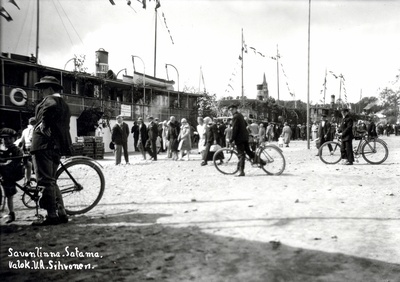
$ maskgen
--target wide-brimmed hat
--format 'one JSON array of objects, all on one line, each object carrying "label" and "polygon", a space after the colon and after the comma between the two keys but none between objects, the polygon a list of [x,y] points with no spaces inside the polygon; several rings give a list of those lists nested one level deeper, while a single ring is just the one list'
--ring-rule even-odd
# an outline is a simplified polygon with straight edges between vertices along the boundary
[{"label": "wide-brimmed hat", "polygon": [[0,130],[0,137],[15,137],[17,136],[17,132],[14,130],[10,128],[4,128]]},{"label": "wide-brimmed hat", "polygon": [[234,108],[238,108],[237,104],[232,104],[228,106],[228,110]]},{"label": "wide-brimmed hat", "polygon": [[40,89],[43,89],[51,86],[52,87],[56,89],[63,89],[63,87],[60,83],[59,80],[52,76],[44,76],[46,77],[42,77],[39,82],[35,83],[35,86]]}]

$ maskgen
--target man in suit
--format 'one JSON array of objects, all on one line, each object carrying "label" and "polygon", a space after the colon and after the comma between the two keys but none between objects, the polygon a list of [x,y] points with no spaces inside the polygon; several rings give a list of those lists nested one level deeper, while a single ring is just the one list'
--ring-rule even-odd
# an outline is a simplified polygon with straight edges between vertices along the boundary
[{"label": "man in suit", "polygon": [[210,149],[211,145],[216,145],[218,142],[218,137],[219,139],[217,125],[214,123],[210,117],[206,117],[205,119],[204,117],[205,129],[205,149],[203,157],[203,162],[202,160],[201,166],[203,166],[207,165],[207,162],[209,157]]},{"label": "man in suit", "polygon": [[237,106],[233,104],[233,105],[229,106],[227,110],[230,110],[233,115],[232,122],[232,135],[230,140],[230,144],[234,142],[237,148],[239,160],[239,176],[245,176],[244,170],[245,166],[245,156],[246,152],[251,159],[254,159],[255,155],[253,151],[250,149],[249,142],[249,132],[247,129],[247,125],[245,120],[242,114],[237,111]]},{"label": "man in suit", "polygon": [[143,119],[142,117],[139,117],[137,121],[138,127],[138,145],[137,143],[138,148],[142,154],[143,158],[143,160],[146,160],[146,148],[145,148],[148,137],[147,132],[147,126],[144,124]]},{"label": "man in suit", "polygon": [[[321,121],[318,127],[318,135],[320,139],[320,145],[321,147],[324,143],[333,140],[331,139],[332,135],[331,130],[331,125],[329,121],[328,122],[327,117],[324,113],[321,117]],[[332,146],[329,144],[328,143],[329,150],[332,151]],[[319,153],[317,153],[317,156],[319,156]]]},{"label": "man in suit", "polygon": [[131,129],[131,132],[133,136],[134,142],[134,147],[135,151],[139,151],[138,146],[139,129],[139,127],[136,121],[135,120]]},{"label": "man in suit", "polygon": [[71,155],[70,147],[72,143],[70,133],[70,118],[71,116],[68,104],[65,102],[59,93],[63,88],[55,77],[50,76],[46,76],[34,85],[38,88],[44,99],[36,106],[35,113],[36,124],[32,133],[32,140],[30,152],[33,156],[33,161],[35,169],[38,186],[43,188],[42,196],[39,202],[40,207],[47,210],[47,216],[45,220],[34,221],[32,225],[38,226],[55,225],[68,222],[68,218],[65,210],[62,196],[59,188],[56,182],[56,172],[60,162],[61,156]]},{"label": "man in suit", "polygon": [[124,157],[125,161],[129,166],[129,156],[127,144],[128,142],[129,130],[129,126],[124,122],[123,121],[123,117],[120,115],[116,117],[116,124],[113,126],[111,139],[112,141],[115,145],[115,154],[116,160],[115,164],[118,165],[121,163],[121,159],[122,149],[124,152]]},{"label": "man in suit", "polygon": [[154,119],[151,115],[150,117],[148,117],[149,124],[148,125],[148,139],[146,147],[148,150],[151,156],[151,160],[156,161],[157,161],[157,151],[156,142],[158,135],[158,127],[157,123],[154,122]]},{"label": "man in suit", "polygon": [[344,164],[345,165],[353,165],[354,159],[352,141],[354,139],[353,130],[353,121],[349,114],[349,110],[345,108],[345,109],[342,110],[342,114],[343,118],[339,131],[341,135],[342,141],[341,151],[342,159],[347,160]]}]

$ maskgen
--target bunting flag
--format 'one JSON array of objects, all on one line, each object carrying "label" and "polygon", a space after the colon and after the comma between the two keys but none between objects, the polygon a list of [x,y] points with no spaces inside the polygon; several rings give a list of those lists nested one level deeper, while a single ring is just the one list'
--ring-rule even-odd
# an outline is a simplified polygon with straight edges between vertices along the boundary
[{"label": "bunting flag", "polygon": [[163,16],[165,26],[170,36],[170,37],[172,44],[174,44],[174,40],[173,39],[170,31],[168,27],[166,18],[164,14],[164,11],[162,14],[162,18]]},{"label": "bunting flag", "polygon": [[137,0],[142,3],[142,8],[145,9],[146,9],[146,0],[141,0],[143,1]]},{"label": "bunting flag", "polygon": [[10,3],[14,5],[20,10],[19,6],[17,4],[14,0],[9,0],[9,4]]},{"label": "bunting flag", "polygon": [[115,2],[113,0],[109,0],[109,2],[113,5],[115,5]]},{"label": "bunting flag", "polygon": [[329,71],[335,78],[336,79],[339,77],[331,71]]},{"label": "bunting flag", "polygon": [[161,8],[160,0],[156,0],[156,5],[155,10],[157,10],[160,6]]},{"label": "bunting flag", "polygon": [[5,7],[1,7],[0,10],[0,15],[2,16],[9,22],[13,20],[9,13],[3,8]]},{"label": "bunting flag", "polygon": [[286,79],[286,81],[285,81],[290,95],[291,95],[293,98],[294,94],[290,89],[288,81],[288,78],[284,69],[282,62],[280,63],[282,71],[282,72]]}]

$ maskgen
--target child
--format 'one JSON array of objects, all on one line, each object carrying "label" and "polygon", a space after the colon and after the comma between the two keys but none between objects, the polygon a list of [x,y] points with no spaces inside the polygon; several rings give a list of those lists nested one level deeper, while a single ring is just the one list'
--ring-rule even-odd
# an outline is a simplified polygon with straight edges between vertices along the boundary
[{"label": "child", "polygon": [[0,130],[0,138],[3,140],[3,144],[6,150],[0,152],[0,174],[3,179],[2,183],[7,201],[7,205],[9,209],[9,218],[5,223],[10,223],[15,221],[15,216],[13,204],[13,196],[17,193],[15,182],[21,180],[24,176],[24,167],[21,158],[11,159],[6,158],[18,157],[23,155],[21,149],[17,147],[14,143],[16,140],[16,132],[12,129],[8,128],[4,128]]}]

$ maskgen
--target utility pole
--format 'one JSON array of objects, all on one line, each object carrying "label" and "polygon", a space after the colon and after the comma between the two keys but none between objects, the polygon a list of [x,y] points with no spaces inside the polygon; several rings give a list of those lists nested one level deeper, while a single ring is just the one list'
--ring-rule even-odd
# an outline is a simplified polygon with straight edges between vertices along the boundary
[{"label": "utility pole", "polygon": [[306,130],[307,136],[307,149],[310,149],[310,134],[309,130],[310,120],[310,76],[310,34],[311,14],[311,0],[309,0],[309,6],[308,25],[308,73],[307,92],[307,132]]},{"label": "utility pole", "polygon": [[241,46],[241,78],[241,89],[242,105],[243,109],[244,107],[244,88],[243,71],[244,59],[243,52],[244,46],[243,31],[243,27],[242,29]]},{"label": "utility pole", "polygon": [[277,54],[276,58],[277,64],[277,104],[279,105],[280,96],[279,87],[279,59],[280,57],[278,47],[278,43],[277,45]]}]

